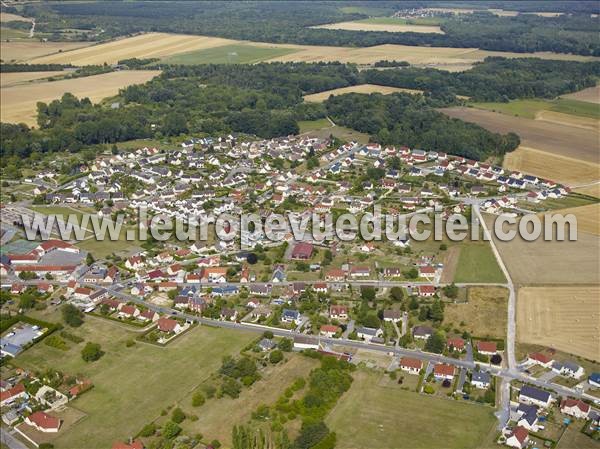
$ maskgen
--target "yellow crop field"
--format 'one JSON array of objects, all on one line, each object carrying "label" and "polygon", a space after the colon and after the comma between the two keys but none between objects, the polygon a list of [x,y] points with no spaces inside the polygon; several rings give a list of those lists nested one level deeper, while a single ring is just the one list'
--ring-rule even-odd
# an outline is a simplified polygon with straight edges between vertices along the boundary
[{"label": "yellow crop field", "polygon": [[600,198],[600,181],[598,181],[598,182],[573,189],[574,192],[592,196],[598,198]]},{"label": "yellow crop field", "polygon": [[505,155],[503,165],[505,169],[520,171],[540,177],[571,185],[577,185],[594,182],[600,180],[600,165],[597,164],[528,147],[520,146],[514,151]]},{"label": "yellow crop field", "polygon": [[575,207],[557,210],[553,213],[566,214],[574,214],[577,219],[577,224],[578,232],[584,232],[599,236],[600,236],[600,203],[597,203],[584,206]]},{"label": "yellow crop field", "polygon": [[155,58],[226,45],[236,42],[231,40],[213,37],[158,33],[146,33],[132,37],[113,41],[92,46],[79,50],[38,58],[31,62],[38,63],[70,63],[76,65],[113,64],[123,59],[132,58]]},{"label": "yellow crop field", "polygon": [[304,96],[304,100],[308,102],[322,102],[328,99],[330,95],[340,95],[350,93],[359,93],[363,94],[380,93],[385,95],[397,92],[402,92],[412,94],[421,94],[424,92],[420,90],[407,89],[369,84],[363,84],[361,85],[351,86],[342,88],[334,89],[317,93]]},{"label": "yellow crop field", "polygon": [[40,82],[1,88],[0,93],[1,122],[23,122],[29,124],[35,124],[36,103],[39,101],[48,102],[61,97],[64,93],[69,92],[78,97],[88,97],[93,101],[98,101],[110,96],[117,94],[119,89],[132,84],[144,83],[160,73],[159,71],[131,71],[116,72],[73,79],[48,82]]},{"label": "yellow crop field", "polygon": [[43,71],[41,72],[24,72],[4,73],[0,73],[0,87],[7,87],[20,84],[26,83],[30,81],[56,76],[63,75],[67,73],[63,71]]},{"label": "yellow crop field", "polygon": [[570,285],[557,287],[528,287],[519,289],[517,301],[517,338],[519,342],[537,344],[546,346],[594,360],[600,360],[600,353],[598,349],[600,345],[600,286],[580,286]]},{"label": "yellow crop field", "polygon": [[3,12],[1,13],[0,14],[0,22],[21,21],[27,22],[31,22],[32,19],[21,16],[16,14]]},{"label": "yellow crop field", "polygon": [[314,28],[318,28],[338,30],[363,31],[374,31],[397,32],[405,32],[428,33],[444,34],[439,26],[423,25],[397,24],[370,23],[362,22],[352,22],[344,22],[327,24],[314,27]]},{"label": "yellow crop field", "polygon": [[67,52],[71,50],[77,49],[91,45],[89,42],[40,42],[37,40],[12,40],[9,42],[0,42],[0,51],[1,57],[4,62],[30,62],[31,59],[46,55],[57,54],[63,54],[61,52]]},{"label": "yellow crop field", "polygon": [[520,58],[534,56],[547,59],[600,60],[599,58],[570,55],[561,55],[550,53],[514,53],[492,52],[469,48],[423,47],[396,45],[383,45],[361,48],[262,43],[231,40],[213,37],[157,33],[146,33],[132,37],[95,45],[86,48],[35,58],[31,62],[37,63],[71,63],[75,65],[114,63],[121,59],[136,57],[141,58],[162,57],[199,50],[243,43],[263,47],[292,49],[297,51],[272,58],[268,61],[328,62],[335,61],[362,64],[371,64],[383,59],[403,60],[415,65],[433,67],[454,71],[468,70],[475,62],[482,61],[485,57],[495,55]]}]

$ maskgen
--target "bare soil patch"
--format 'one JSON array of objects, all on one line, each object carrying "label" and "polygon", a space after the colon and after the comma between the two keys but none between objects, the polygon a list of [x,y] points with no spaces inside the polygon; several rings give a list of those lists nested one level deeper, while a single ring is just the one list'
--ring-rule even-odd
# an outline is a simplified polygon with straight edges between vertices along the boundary
[{"label": "bare soil patch", "polygon": [[457,266],[458,266],[459,259],[461,247],[459,246],[451,246],[447,251],[444,261],[444,266],[441,278],[441,283],[450,283],[453,281]]},{"label": "bare soil patch", "polygon": [[562,125],[591,130],[597,133],[600,131],[600,120],[557,112],[544,110],[536,114],[535,119],[536,120]]},{"label": "bare soil patch", "polygon": [[539,344],[551,347],[594,360],[600,360],[600,354],[597,349],[600,345],[600,286],[581,286],[569,285],[571,286],[551,287],[522,288],[518,290],[517,309],[517,338],[519,342]]},{"label": "bare soil patch", "polygon": [[593,87],[587,88],[580,91],[565,95],[562,96],[562,98],[566,98],[600,104],[600,85],[598,85]]},{"label": "bare soil patch", "polygon": [[48,55],[60,52],[64,52],[92,45],[88,42],[40,42],[36,40],[20,41],[13,40],[13,41],[0,43],[0,52],[4,62],[29,62],[31,59],[45,55]]},{"label": "bare soil patch", "polygon": [[521,143],[525,146],[576,159],[592,162],[597,164],[600,160],[600,144],[597,132],[591,130],[576,128],[569,126],[527,119],[489,111],[465,107],[442,108],[441,111],[452,117],[477,124],[491,131],[500,133],[515,132],[521,137]]}]

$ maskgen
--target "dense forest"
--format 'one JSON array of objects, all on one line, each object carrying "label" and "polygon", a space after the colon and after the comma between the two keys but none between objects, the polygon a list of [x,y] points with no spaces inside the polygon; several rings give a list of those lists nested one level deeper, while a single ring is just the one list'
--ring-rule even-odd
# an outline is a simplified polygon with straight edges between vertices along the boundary
[{"label": "dense forest", "polygon": [[144,31],[158,31],[208,35],[265,42],[364,47],[383,44],[423,45],[521,52],[548,51],[586,55],[600,55],[599,18],[590,16],[589,11],[595,7],[586,4],[586,14],[569,14],[556,17],[543,17],[531,14],[521,14],[515,17],[502,17],[483,11],[472,14],[452,15],[443,18],[441,27],[446,34],[402,32],[402,33],[316,29],[310,27],[327,23],[361,19],[374,15],[389,15],[398,10],[418,6],[427,6],[429,2],[320,2],[301,1],[247,2],[234,1],[227,2],[88,2],[32,3],[24,7],[25,14],[36,17],[40,31],[53,32],[58,28],[103,29],[102,38],[109,38]]}]

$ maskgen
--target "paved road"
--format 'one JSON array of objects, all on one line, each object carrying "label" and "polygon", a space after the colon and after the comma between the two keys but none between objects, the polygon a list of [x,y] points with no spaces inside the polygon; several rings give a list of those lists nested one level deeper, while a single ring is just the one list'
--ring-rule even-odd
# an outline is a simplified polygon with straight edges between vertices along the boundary
[{"label": "paved road", "polygon": [[0,442],[5,445],[12,449],[29,449],[26,445],[19,440],[14,437],[13,434],[14,431],[10,432],[3,428],[0,432]]}]

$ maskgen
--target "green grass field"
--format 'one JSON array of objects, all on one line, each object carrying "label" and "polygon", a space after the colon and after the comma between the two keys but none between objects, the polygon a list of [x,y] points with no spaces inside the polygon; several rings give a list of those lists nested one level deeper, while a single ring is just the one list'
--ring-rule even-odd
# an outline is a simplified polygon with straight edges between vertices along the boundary
[{"label": "green grass field", "polygon": [[224,355],[236,353],[250,341],[255,335],[249,333],[204,327],[195,327],[165,348],[137,342],[133,347],[126,347],[125,342],[135,338],[138,333],[123,328],[121,324],[87,316],[85,325],[71,331],[91,342],[100,343],[106,354],[97,362],[85,363],[79,354],[84,343],[76,344],[69,342],[70,348],[65,352],[40,343],[27,350],[15,360],[17,365],[36,370],[50,367],[69,374],[80,374],[89,378],[94,384],[94,388],[69,404],[89,415],[66,432],[59,434],[54,443],[56,448],[107,448],[116,440],[124,440],[136,434],[146,424],[158,417],[163,409],[186,398],[192,390],[218,368]]},{"label": "green grass field", "polygon": [[478,108],[531,119],[535,118],[537,113],[545,110],[596,119],[600,119],[600,106],[593,103],[561,98],[553,100],[534,99],[524,100],[517,100],[506,103],[473,103],[472,106]]},{"label": "green grass field", "polygon": [[321,119],[308,121],[299,121],[298,124],[300,129],[300,133],[305,133],[326,128],[331,128],[332,126],[330,122],[325,118]]},{"label": "green grass field", "polygon": [[16,29],[5,27],[0,27],[0,38],[3,42],[7,39],[25,39],[29,37],[29,32],[20,29]]},{"label": "green grass field", "polygon": [[447,449],[462,449],[477,448],[492,435],[495,423],[492,409],[480,405],[470,404],[422,395],[413,392],[401,390],[398,386],[383,387],[378,385],[381,374],[377,374],[358,371],[354,375],[354,381],[350,389],[340,400],[326,420],[327,425],[338,435],[336,448],[341,449],[359,448],[372,449],[414,449],[440,447]]},{"label": "green grass field", "polygon": [[460,253],[454,277],[454,282],[459,283],[504,283],[506,280],[494,257],[491,247],[488,242],[472,242],[470,241],[460,245]]},{"label": "green grass field", "polygon": [[163,62],[174,64],[182,64],[186,65],[201,64],[231,64],[254,63],[293,53],[298,50],[287,48],[265,47],[254,46],[247,44],[234,44],[184,53],[164,58]]}]

